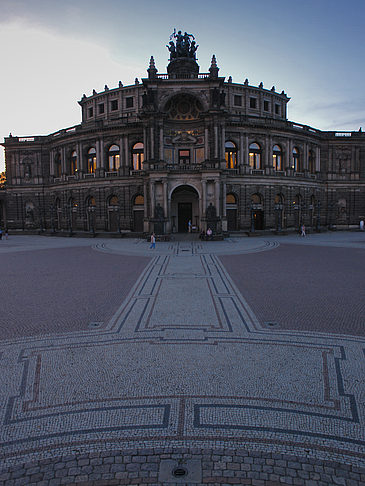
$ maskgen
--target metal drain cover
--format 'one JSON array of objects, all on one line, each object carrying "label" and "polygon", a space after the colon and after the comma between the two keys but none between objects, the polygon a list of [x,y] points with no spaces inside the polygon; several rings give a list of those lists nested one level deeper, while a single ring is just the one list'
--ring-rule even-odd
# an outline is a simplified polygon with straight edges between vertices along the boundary
[{"label": "metal drain cover", "polygon": [[88,328],[98,328],[103,327],[101,326],[105,323],[101,322],[99,322],[93,321],[95,322],[91,322],[88,324]]},{"label": "metal drain cover", "polygon": [[172,460],[174,459],[167,459],[165,460],[161,460],[160,464],[158,481],[161,483],[190,484],[201,484],[202,480],[202,468],[200,460],[190,459]]},{"label": "metal drain cover", "polygon": [[268,328],[279,328],[280,326],[278,322],[270,321],[266,322],[264,322],[264,326]]}]

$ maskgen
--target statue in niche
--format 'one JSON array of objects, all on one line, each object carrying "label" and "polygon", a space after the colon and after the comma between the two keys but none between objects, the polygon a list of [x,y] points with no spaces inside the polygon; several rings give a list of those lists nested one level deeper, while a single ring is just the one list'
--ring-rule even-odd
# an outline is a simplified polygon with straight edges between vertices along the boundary
[{"label": "statue in niche", "polygon": [[149,108],[154,108],[155,104],[155,92],[151,89],[147,89],[142,96],[142,107],[144,108],[151,107]]},{"label": "statue in niche", "polygon": [[33,223],[34,221],[34,207],[32,203],[26,203],[25,214],[27,223]]},{"label": "statue in niche", "polygon": [[215,106],[219,106],[220,100],[220,93],[218,88],[214,88],[212,92],[212,105]]},{"label": "statue in niche", "polygon": [[164,211],[162,206],[158,203],[156,207],[155,208],[155,213],[154,215],[155,219],[162,220],[164,219]]},{"label": "statue in niche", "polygon": [[225,101],[226,93],[222,90],[220,94],[220,105],[222,105],[220,106],[225,105]]},{"label": "statue in niche", "polygon": [[206,216],[207,220],[215,219],[216,217],[216,210],[215,206],[211,205],[213,204],[211,202],[206,210]]},{"label": "statue in niche", "polygon": [[164,233],[164,211],[162,206],[158,203],[155,208],[154,215],[155,222],[154,225],[154,232],[159,235],[163,235]]},{"label": "statue in niche", "polygon": [[219,218],[217,218],[216,212],[216,208],[211,202],[206,210],[206,216],[207,228],[210,228],[215,234],[217,231],[217,223]]}]

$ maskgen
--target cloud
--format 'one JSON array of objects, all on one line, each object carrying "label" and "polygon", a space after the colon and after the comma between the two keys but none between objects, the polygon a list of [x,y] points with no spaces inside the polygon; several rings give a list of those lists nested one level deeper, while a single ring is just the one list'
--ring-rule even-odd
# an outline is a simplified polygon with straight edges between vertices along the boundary
[{"label": "cloud", "polygon": [[[135,76],[136,66],[131,63],[123,63],[123,66],[115,61],[106,47],[80,38],[53,33],[22,21],[15,21],[2,27],[0,31],[0,55],[2,70],[5,75],[0,78],[0,103],[2,115],[0,122],[0,137],[8,136],[9,132],[16,136],[47,134],[62,128],[80,123],[81,113],[77,101],[81,99],[83,93],[91,94],[93,88],[100,92],[106,83],[111,88],[117,86],[120,78],[125,84],[131,83]],[[4,168],[4,156],[0,154],[0,171]]]}]

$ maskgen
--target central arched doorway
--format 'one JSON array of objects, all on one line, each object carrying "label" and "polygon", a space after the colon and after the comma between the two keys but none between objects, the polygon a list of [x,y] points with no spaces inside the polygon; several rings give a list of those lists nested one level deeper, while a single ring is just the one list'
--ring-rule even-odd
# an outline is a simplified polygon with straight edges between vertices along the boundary
[{"label": "central arched doorway", "polygon": [[188,232],[189,228],[189,220],[191,221],[192,227],[197,232],[199,228],[199,196],[197,192],[193,187],[186,185],[182,185],[173,190],[171,197],[171,220],[172,232],[177,232],[181,233]]}]

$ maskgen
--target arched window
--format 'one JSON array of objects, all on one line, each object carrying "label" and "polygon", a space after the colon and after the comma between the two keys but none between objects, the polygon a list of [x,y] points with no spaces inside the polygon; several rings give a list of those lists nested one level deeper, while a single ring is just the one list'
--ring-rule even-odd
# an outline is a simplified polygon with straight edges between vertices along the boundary
[{"label": "arched window", "polygon": [[119,146],[115,145],[113,145],[109,148],[108,155],[108,165],[109,163],[108,169],[110,172],[113,171],[117,171],[120,167],[120,159]]},{"label": "arched window", "polygon": [[310,173],[313,174],[315,173],[315,159],[314,154],[312,150],[309,150],[308,157],[308,168]]},{"label": "arched window", "polygon": [[88,152],[87,163],[87,172],[90,173],[95,173],[96,167],[96,150],[93,146],[92,148],[90,148]]},{"label": "arched window", "polygon": [[237,200],[236,202],[236,196],[235,198],[234,194],[227,194],[226,199],[226,203],[227,205],[232,204],[236,204]]},{"label": "arched window", "polygon": [[138,195],[135,197],[134,204],[136,206],[143,206],[144,204],[144,196],[142,195]]},{"label": "arched window", "polygon": [[117,196],[114,195],[109,198],[109,206],[118,206],[119,201]]},{"label": "arched window", "polygon": [[273,150],[273,166],[274,170],[278,171],[282,171],[282,151],[280,146],[278,145],[274,145]]},{"label": "arched window", "polygon": [[292,169],[296,172],[302,172],[300,155],[298,148],[294,147],[293,149],[292,156]]},{"label": "arched window", "polygon": [[77,211],[78,204],[76,202],[74,198],[69,198],[68,203],[68,207],[73,211]]},{"label": "arched window", "polygon": [[260,195],[256,193],[251,196],[251,200],[252,204],[261,204],[262,202],[261,196]]},{"label": "arched window", "polygon": [[71,155],[70,162],[70,174],[72,175],[76,174],[78,169],[77,164],[77,152],[75,151],[73,151]]},{"label": "arched window", "polygon": [[140,142],[139,142],[135,144],[134,145],[132,149],[132,158],[133,166],[134,170],[142,170],[142,166],[144,159],[144,144]]},{"label": "arched window", "polygon": [[232,169],[236,168],[237,164],[237,149],[236,145],[232,142],[230,141],[226,141],[225,144],[225,152],[226,168],[231,169]]},{"label": "arched window", "polygon": [[261,156],[262,153],[260,145],[254,142],[250,144],[249,149],[249,164],[252,169],[262,169]]},{"label": "arched window", "polygon": [[86,205],[87,208],[95,207],[96,206],[96,202],[94,196],[89,196],[87,200]]},{"label": "arched window", "polygon": [[61,157],[60,153],[58,153],[55,155],[54,162],[54,173],[55,177],[61,177],[62,170]]}]

